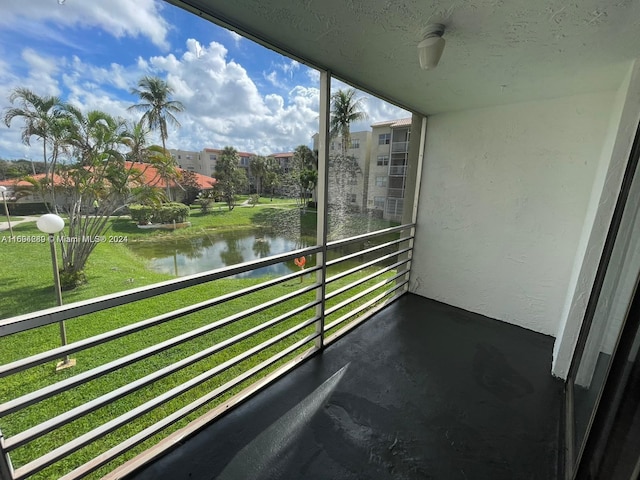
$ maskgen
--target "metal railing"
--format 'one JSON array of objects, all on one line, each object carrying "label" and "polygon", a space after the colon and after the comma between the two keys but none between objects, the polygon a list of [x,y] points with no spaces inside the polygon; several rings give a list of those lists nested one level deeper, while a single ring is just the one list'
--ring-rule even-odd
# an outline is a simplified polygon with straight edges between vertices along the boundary
[{"label": "metal railing", "polygon": [[[106,311],[119,315],[132,304],[141,304],[145,311],[149,301],[167,303],[171,308],[146,318],[132,320],[119,327],[0,365],[0,378],[5,383],[12,378],[19,392],[3,391],[0,406],[0,427],[10,435],[0,437],[0,478],[10,480],[27,478],[40,472],[46,477],[77,479],[96,472],[103,474],[106,465],[138,446],[140,453],[150,446],[148,440],[163,431],[166,438],[154,441],[156,455],[171,445],[171,431],[181,427],[180,434],[201,428],[203,415],[210,420],[282,375],[407,291],[414,224],[408,224],[291,252],[50,309],[0,320],[0,341],[8,341],[15,335],[26,335],[64,320],[89,324]],[[326,262],[276,278],[268,278],[256,284],[208,298],[219,280],[297,258],[317,255]],[[59,378],[48,369],[49,363],[70,354],[79,354],[78,365]],[[36,408],[40,412],[33,424],[25,425],[21,415]],[[142,461],[134,457],[118,470],[131,469]],[[231,306],[234,313],[216,314],[218,307]],[[68,427],[84,422],[77,434]],[[125,340],[135,344],[133,350],[122,347]],[[71,397],[76,388],[83,390],[80,398]],[[135,372],[135,378],[125,377],[124,373]],[[315,275],[303,284],[303,276]],[[204,299],[199,289],[206,287]]]},{"label": "metal railing", "polygon": [[394,152],[400,152],[405,153],[409,151],[409,146],[410,142],[406,141],[404,142],[392,142],[391,151]]}]

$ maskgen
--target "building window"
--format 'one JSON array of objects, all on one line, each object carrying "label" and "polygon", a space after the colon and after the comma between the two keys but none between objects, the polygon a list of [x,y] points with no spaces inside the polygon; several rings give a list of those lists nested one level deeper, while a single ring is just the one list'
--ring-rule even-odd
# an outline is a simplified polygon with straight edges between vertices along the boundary
[{"label": "building window", "polygon": [[385,203],[385,197],[374,197],[374,207],[377,209],[384,209]]},{"label": "building window", "polygon": [[386,187],[387,185],[387,177],[385,176],[376,176],[375,183],[376,186],[379,187]]},{"label": "building window", "polygon": [[360,147],[360,143],[359,139],[352,139],[350,143],[350,148],[353,149],[357,149]]},{"label": "building window", "polygon": [[356,194],[353,194],[351,193],[346,195],[346,199],[348,203],[356,203]]},{"label": "building window", "polygon": [[241,157],[240,160],[240,165],[243,166],[248,166],[249,164],[249,158],[247,157]]},{"label": "building window", "polygon": [[195,170],[196,169],[192,166],[187,166],[186,170],[187,169],[189,171],[194,172]]},{"label": "building window", "polygon": [[330,150],[335,150],[335,142],[331,142],[330,146]]},{"label": "building window", "polygon": [[190,155],[186,155],[186,159],[189,160],[193,159],[192,158],[192,156]]},{"label": "building window", "polygon": [[381,145],[386,145],[390,144],[391,138],[391,134],[389,133],[384,133],[386,134],[381,134],[379,135],[378,144]]},{"label": "building window", "polygon": [[178,159],[181,159],[181,155],[178,155]]},{"label": "building window", "polygon": [[210,154],[209,157],[211,161],[215,161],[217,160],[217,156],[214,154]]},{"label": "building window", "polygon": [[389,156],[387,155],[379,155],[377,158],[377,166],[388,166],[389,162]]}]

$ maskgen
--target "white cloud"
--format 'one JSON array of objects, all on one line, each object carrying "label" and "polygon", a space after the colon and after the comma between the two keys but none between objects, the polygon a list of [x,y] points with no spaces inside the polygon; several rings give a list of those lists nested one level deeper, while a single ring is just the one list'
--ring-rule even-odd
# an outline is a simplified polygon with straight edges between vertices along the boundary
[{"label": "white cloud", "polygon": [[[170,127],[167,147],[198,151],[204,148],[222,148],[229,145],[243,151],[264,154],[293,150],[299,144],[311,145],[311,135],[318,131],[319,91],[317,87],[318,72],[286,59],[280,64],[272,64],[274,79],[279,80],[278,73],[296,72],[295,78],[300,82],[287,79],[292,86],[286,87],[282,82],[276,90],[266,82],[263,86],[256,84],[243,65],[227,58],[228,52],[224,45],[214,42],[204,45],[194,39],[188,39],[184,53],[178,56],[174,53],[146,58],[138,57],[129,66],[113,62],[104,66],[96,66],[80,55],[68,57],[47,57],[28,47],[21,52],[22,65],[12,65],[0,59],[0,109],[8,106],[8,88],[25,85],[41,95],[64,93],[64,98],[84,111],[96,109],[127,118],[139,118],[139,114],[126,110],[135,101],[128,92],[143,75],[156,75],[166,79],[174,90],[174,99],[184,103],[185,111],[177,115],[182,127]],[[370,123],[409,116],[407,112],[364,93],[358,93],[365,99],[364,106],[369,115],[368,120],[352,125],[354,131],[369,129]],[[20,123],[16,122],[10,129],[0,128],[0,156],[11,158],[25,156],[25,148],[20,141]],[[348,87],[340,82],[333,82],[334,89]],[[32,157],[37,158],[39,154],[35,145],[31,150]],[[157,133],[151,142],[160,143]]]},{"label": "white cloud", "polygon": [[239,45],[244,38],[244,37],[236,32],[229,30],[227,30],[228,34],[230,35],[234,42],[237,48],[238,45],[239,47]]},{"label": "white cloud", "polygon": [[155,0],[111,0],[107,2],[103,1],[69,0],[62,5],[52,0],[32,0],[26,1],[0,0],[0,9],[3,13],[0,17],[0,26],[7,28],[24,28],[26,23],[39,25],[37,29],[32,30],[36,36],[60,35],[42,26],[46,22],[52,22],[66,27],[79,26],[94,28],[98,27],[117,38],[121,38],[125,36],[136,37],[143,36],[148,38],[156,45],[164,49],[168,48],[166,37],[170,26],[160,15],[162,4]]},{"label": "white cloud", "polygon": [[[184,103],[185,111],[177,115],[182,127],[170,129],[167,145],[171,148],[198,150],[205,148],[221,148],[230,144],[239,150],[265,154],[290,150],[301,144],[310,144],[311,136],[318,128],[319,89],[306,86],[295,86],[284,95],[273,93],[273,87],[260,91],[243,66],[227,58],[227,49],[216,41],[204,46],[191,38],[186,43],[186,51],[179,57],[172,53],[148,58],[139,58],[130,66],[112,63],[107,67],[98,67],[83,60],[78,56],[54,59],[41,56],[30,50],[23,52],[23,60],[31,72],[39,66],[49,85],[65,92],[65,99],[84,111],[99,109],[116,116],[132,118],[136,115],[126,109],[134,101],[127,92],[144,75],[157,75],[166,79],[174,90],[174,99]],[[24,147],[20,145],[19,132],[20,126],[17,121],[14,129],[0,129],[0,152],[7,152],[10,157],[23,155]],[[50,93],[31,85],[35,92],[42,95]],[[0,101],[0,107],[7,107],[7,94]]]}]

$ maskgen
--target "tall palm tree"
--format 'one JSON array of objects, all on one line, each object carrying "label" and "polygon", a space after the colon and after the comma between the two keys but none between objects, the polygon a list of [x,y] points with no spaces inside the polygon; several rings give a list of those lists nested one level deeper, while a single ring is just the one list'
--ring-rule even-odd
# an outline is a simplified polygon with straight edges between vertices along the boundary
[{"label": "tall palm tree", "polygon": [[171,188],[170,189],[172,180],[177,184],[180,177],[180,170],[177,166],[172,156],[163,147],[161,151],[159,146],[152,145],[146,149],[147,151],[147,158],[150,164],[156,168],[160,177],[164,181],[166,188],[166,196],[168,201],[172,201]]},{"label": "tall palm tree", "polygon": [[130,106],[128,110],[134,110],[143,112],[142,120],[147,124],[150,129],[159,129],[163,148],[166,151],[166,139],[168,138],[167,123],[180,127],[180,124],[174,114],[185,111],[182,103],[178,101],[169,99],[173,93],[173,89],[169,86],[167,82],[157,77],[144,76],[138,83],[138,88],[131,89],[131,93],[139,96],[142,103]]},{"label": "tall palm tree", "polygon": [[249,171],[251,175],[255,181],[256,193],[259,197],[262,192],[263,181],[267,173],[266,157],[260,156],[252,156],[249,161]]},{"label": "tall palm tree", "polygon": [[[4,122],[8,128],[16,117],[22,117],[24,121],[24,125],[21,135],[22,140],[25,145],[30,145],[31,137],[35,136],[42,140],[43,146],[43,159],[45,167],[45,173],[49,174],[47,148],[51,135],[52,125],[63,113],[63,103],[59,97],[53,96],[39,96],[32,91],[26,88],[21,87],[13,90],[9,97],[10,103],[18,106],[5,109]],[[35,170],[32,165],[33,170],[35,175]]]},{"label": "tall palm tree", "polygon": [[147,136],[149,132],[148,128],[144,124],[143,120],[128,124],[128,138],[126,143],[129,148],[129,151],[127,155],[127,160],[136,163],[143,163],[147,161],[148,154],[147,147]]},{"label": "tall palm tree", "polygon": [[350,123],[366,119],[367,115],[363,108],[363,98],[355,98],[356,94],[356,90],[352,88],[344,90],[341,89],[332,94],[331,99],[330,134],[333,137],[342,136],[342,153],[346,156],[351,142],[350,131]]}]

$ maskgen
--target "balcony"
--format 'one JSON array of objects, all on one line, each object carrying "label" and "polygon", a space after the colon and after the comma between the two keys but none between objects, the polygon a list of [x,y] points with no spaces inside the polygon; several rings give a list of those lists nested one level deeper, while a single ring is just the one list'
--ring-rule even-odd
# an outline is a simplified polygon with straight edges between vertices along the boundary
[{"label": "balcony", "polygon": [[[162,439],[179,429],[196,430],[203,418],[240,403],[306,359],[318,352],[407,291],[413,227],[412,223],[352,237],[161,283],[0,321],[0,341],[24,344],[24,355],[0,366],[0,377],[11,387],[3,392],[0,407],[0,470],[3,479],[44,478],[75,478],[108,474],[136,447],[140,450],[166,444]],[[217,282],[267,266],[302,258],[316,258],[304,270],[254,283],[244,289],[235,282],[231,289]],[[61,347],[43,350],[39,348],[65,322],[92,333]],[[75,368],[52,374],[52,367],[58,359],[72,356],[78,360]],[[119,318],[119,328],[101,332],[100,325],[105,316]],[[121,308],[139,305],[140,318],[133,318],[133,310]],[[227,313],[220,314],[223,304]]]},{"label": "balcony", "polygon": [[392,142],[391,149],[392,153],[405,153],[409,151],[409,146],[410,142],[406,141],[404,142]]},{"label": "balcony", "polygon": [[180,431],[170,440],[176,448],[159,460],[125,477],[130,480],[227,478],[384,479],[556,479],[559,413],[562,382],[548,376],[553,339],[408,293],[331,346],[223,418],[187,439]]}]

